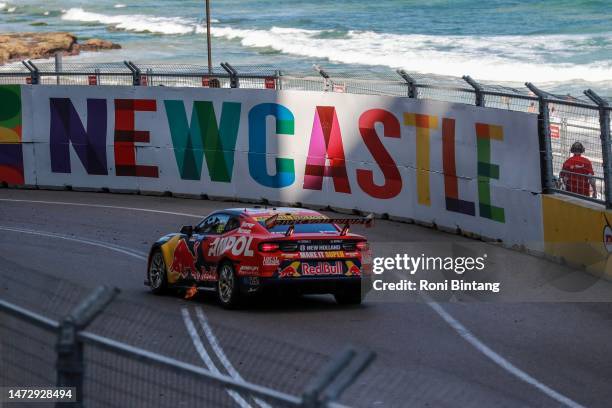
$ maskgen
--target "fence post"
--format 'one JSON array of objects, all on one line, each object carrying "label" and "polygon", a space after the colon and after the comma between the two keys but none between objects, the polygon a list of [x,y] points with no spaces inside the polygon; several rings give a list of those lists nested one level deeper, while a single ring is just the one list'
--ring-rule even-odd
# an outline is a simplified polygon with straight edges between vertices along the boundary
[{"label": "fence post", "polygon": [[56,84],[59,85],[61,84],[61,81],[59,73],[63,71],[63,54],[60,52],[56,52],[54,56],[55,60],[55,70],[57,75],[56,76]]},{"label": "fence post", "polygon": [[355,349],[349,346],[335,357],[330,360],[327,364],[323,366],[319,373],[306,387],[303,393],[303,408],[317,408],[322,407],[322,401],[320,401],[320,395],[325,388],[339,375],[342,370],[350,364],[356,353]]},{"label": "fence post", "polygon": [[315,64],[313,66],[314,70],[318,72],[320,76],[324,79],[324,90],[325,92],[329,91],[331,80],[330,76],[319,66],[319,65]]},{"label": "fence post", "polygon": [[550,124],[549,101],[546,93],[541,90],[531,83],[525,83],[526,87],[532,91],[539,98],[539,128],[540,160],[541,168],[542,188],[544,194],[551,194],[554,189],[553,174],[552,151],[550,128]]},{"label": "fence post", "polygon": [[128,69],[132,72],[133,84],[133,86],[140,86],[140,80],[141,72],[140,70],[133,62],[129,61],[124,61],[124,63]]},{"label": "fence post", "polygon": [[33,85],[38,85],[40,82],[40,74],[38,68],[32,61],[28,60],[26,61],[22,61],[23,65],[30,71],[31,83]]},{"label": "fence post", "polygon": [[605,198],[606,208],[612,208],[612,158],[610,134],[610,108],[609,103],[602,98],[589,88],[583,93],[599,106],[600,132],[602,151],[602,157],[604,174]]},{"label": "fence post", "polygon": [[227,62],[223,62],[219,65],[229,74],[230,78],[230,87],[233,88],[239,88],[239,81],[238,72]]},{"label": "fence post", "polygon": [[57,387],[76,387],[76,403],[56,403],[56,407],[82,407],[83,395],[84,362],[83,345],[78,339],[77,333],[84,328],[112,301],[119,291],[115,288],[100,286],[94,290],[91,294],[80,303],[61,321],[56,348],[57,354]]},{"label": "fence post", "polygon": [[282,90],[283,89],[282,84],[282,71],[280,70],[275,70],[275,78],[276,76],[278,90]]},{"label": "fence post", "polygon": [[396,72],[407,82],[408,86],[408,97],[411,98],[418,98],[418,92],[416,80],[413,78],[403,70],[397,70]]},{"label": "fence post", "polygon": [[465,75],[461,78],[464,80],[473,88],[474,88],[475,94],[475,105],[478,106],[483,107],[485,106],[485,102],[484,93],[481,85],[468,75]]}]

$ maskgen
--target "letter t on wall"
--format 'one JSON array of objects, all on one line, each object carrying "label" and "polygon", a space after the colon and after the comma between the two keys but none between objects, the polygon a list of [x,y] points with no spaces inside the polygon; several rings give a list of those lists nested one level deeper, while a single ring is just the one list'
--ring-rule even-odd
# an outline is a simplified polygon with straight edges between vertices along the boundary
[{"label": "letter t on wall", "polygon": [[430,181],[430,134],[432,129],[438,129],[438,117],[428,115],[412,113],[404,113],[404,125],[416,127],[417,167],[417,183],[418,203],[421,205],[431,206]]}]

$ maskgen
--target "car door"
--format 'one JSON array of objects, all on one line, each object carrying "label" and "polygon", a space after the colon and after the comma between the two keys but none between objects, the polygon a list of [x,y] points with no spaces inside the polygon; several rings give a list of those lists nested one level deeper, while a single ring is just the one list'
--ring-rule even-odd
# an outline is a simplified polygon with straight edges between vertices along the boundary
[{"label": "car door", "polygon": [[227,224],[230,219],[230,215],[225,213],[213,213],[195,227],[193,237],[196,242],[195,246],[197,246],[194,251],[197,255],[198,261],[197,265],[199,272],[196,276],[196,280],[203,282],[212,282],[217,280],[217,266],[218,258],[211,249],[211,245],[214,248],[220,237],[224,232]]}]

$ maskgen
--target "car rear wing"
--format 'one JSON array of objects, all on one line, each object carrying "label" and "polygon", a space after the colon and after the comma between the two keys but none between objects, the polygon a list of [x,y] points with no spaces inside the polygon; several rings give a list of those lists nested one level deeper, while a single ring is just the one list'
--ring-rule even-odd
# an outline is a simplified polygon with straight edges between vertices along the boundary
[{"label": "car rear wing", "polygon": [[278,225],[288,225],[290,226],[286,233],[287,236],[292,235],[296,225],[301,224],[330,224],[344,225],[340,235],[346,235],[348,232],[351,225],[365,225],[366,229],[372,227],[374,219],[374,215],[370,213],[367,217],[357,218],[330,218],[322,216],[287,216],[276,214],[264,220],[265,229],[270,229]]}]

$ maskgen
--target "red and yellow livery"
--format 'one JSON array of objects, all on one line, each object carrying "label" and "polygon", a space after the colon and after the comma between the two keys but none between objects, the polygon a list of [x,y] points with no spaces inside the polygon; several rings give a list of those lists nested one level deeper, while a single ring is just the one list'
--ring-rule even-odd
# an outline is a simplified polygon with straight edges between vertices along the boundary
[{"label": "red and yellow livery", "polygon": [[332,293],[340,304],[361,304],[370,277],[371,257],[368,242],[363,236],[349,233],[350,225],[355,224],[371,225],[373,217],[359,218],[330,218],[315,211],[295,208],[244,208],[220,210],[211,214],[196,226],[183,227],[181,232],[164,236],[152,246],[149,257],[146,282],[154,293],[161,293],[170,288],[191,288],[215,290],[223,307],[235,307],[245,295],[259,293],[271,288],[306,293]]}]

